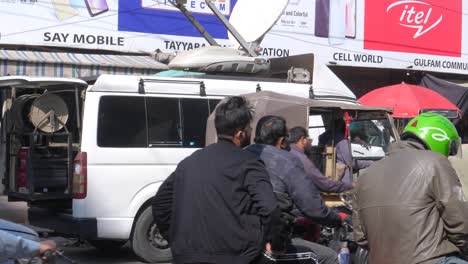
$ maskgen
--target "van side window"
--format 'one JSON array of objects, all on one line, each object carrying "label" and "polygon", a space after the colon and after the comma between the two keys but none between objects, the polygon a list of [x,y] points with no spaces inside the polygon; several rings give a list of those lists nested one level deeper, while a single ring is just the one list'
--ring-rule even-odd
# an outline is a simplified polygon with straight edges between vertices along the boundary
[{"label": "van side window", "polygon": [[99,106],[97,141],[98,146],[103,147],[113,147],[130,148],[147,147],[147,134],[145,118],[145,103],[143,97],[117,96],[103,96],[100,101]]},{"label": "van side window", "polygon": [[217,99],[209,99],[209,101],[210,111],[209,109],[210,114],[214,111],[217,105],[221,100]]},{"label": "van side window", "polygon": [[184,98],[180,100],[183,111],[183,147],[189,147],[200,148],[205,146],[205,135],[207,119],[209,115],[209,105],[207,99],[194,99]]},{"label": "van side window", "polygon": [[180,113],[179,108],[179,99],[175,98],[165,98],[147,97],[148,125],[148,134],[150,146],[165,147],[174,147],[181,146],[182,138],[182,130]]},{"label": "van side window", "polygon": [[315,146],[319,145],[319,136],[323,134],[326,130],[326,129],[325,125],[323,121],[323,117],[324,115],[317,113],[310,113],[309,118],[309,136],[312,140],[312,145]]}]

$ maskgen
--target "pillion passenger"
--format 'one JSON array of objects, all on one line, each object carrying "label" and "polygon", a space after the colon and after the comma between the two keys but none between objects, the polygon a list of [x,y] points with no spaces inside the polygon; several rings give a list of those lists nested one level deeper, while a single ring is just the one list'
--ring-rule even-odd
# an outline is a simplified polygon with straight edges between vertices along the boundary
[{"label": "pillion passenger", "polygon": [[272,240],[273,251],[290,251],[294,252],[305,249],[315,252],[318,258],[319,263],[327,264],[338,263],[337,254],[330,248],[298,238],[294,238],[290,239],[291,225],[290,218],[294,205],[306,217],[316,222],[330,226],[340,226],[342,221],[339,215],[325,205],[320,195],[319,191],[310,177],[304,173],[304,168],[300,160],[288,151],[287,142],[288,129],[284,118],[277,116],[265,116],[259,120],[256,129],[255,144],[247,147],[247,150],[258,155],[265,163],[274,190],[277,195],[283,215],[283,226],[282,231],[278,237]]}]

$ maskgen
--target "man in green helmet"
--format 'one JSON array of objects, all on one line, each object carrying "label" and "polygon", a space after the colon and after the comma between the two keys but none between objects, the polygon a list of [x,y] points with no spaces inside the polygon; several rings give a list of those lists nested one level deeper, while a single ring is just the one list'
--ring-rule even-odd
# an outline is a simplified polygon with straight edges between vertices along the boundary
[{"label": "man in green helmet", "polygon": [[436,114],[424,113],[409,121],[401,136],[402,140],[391,145],[386,157],[372,165],[359,177],[356,190],[356,198],[353,205],[353,222],[356,239],[363,246],[369,248],[369,264],[414,264],[418,263],[431,264],[451,264],[468,263],[459,256],[460,249],[466,247],[468,231],[468,205],[459,180],[447,157],[456,154],[458,147],[458,134],[452,123],[444,117]]}]

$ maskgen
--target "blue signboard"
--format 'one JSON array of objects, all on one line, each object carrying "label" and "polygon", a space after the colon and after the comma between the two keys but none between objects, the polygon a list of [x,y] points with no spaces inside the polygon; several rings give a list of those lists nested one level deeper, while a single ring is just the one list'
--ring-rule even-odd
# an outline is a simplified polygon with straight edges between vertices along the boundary
[{"label": "blue signboard", "polygon": [[[118,30],[121,31],[171,35],[194,37],[201,37],[201,35],[182,13],[176,8],[171,5],[168,0],[119,0]],[[187,0],[186,7],[200,22],[214,38],[227,39],[227,31],[213,14],[206,4],[204,0]],[[229,17],[237,0],[211,0],[226,17]]]}]

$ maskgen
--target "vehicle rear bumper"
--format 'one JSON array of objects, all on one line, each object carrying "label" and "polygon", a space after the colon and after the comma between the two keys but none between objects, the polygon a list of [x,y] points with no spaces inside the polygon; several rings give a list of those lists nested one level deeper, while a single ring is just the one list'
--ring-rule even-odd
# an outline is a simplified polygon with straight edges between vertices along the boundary
[{"label": "vehicle rear bumper", "polygon": [[48,229],[52,230],[62,235],[76,237],[84,239],[93,239],[97,238],[97,219],[93,218],[75,218],[70,214],[62,212],[53,211],[45,209],[32,207],[28,209],[28,218],[30,225]]}]

